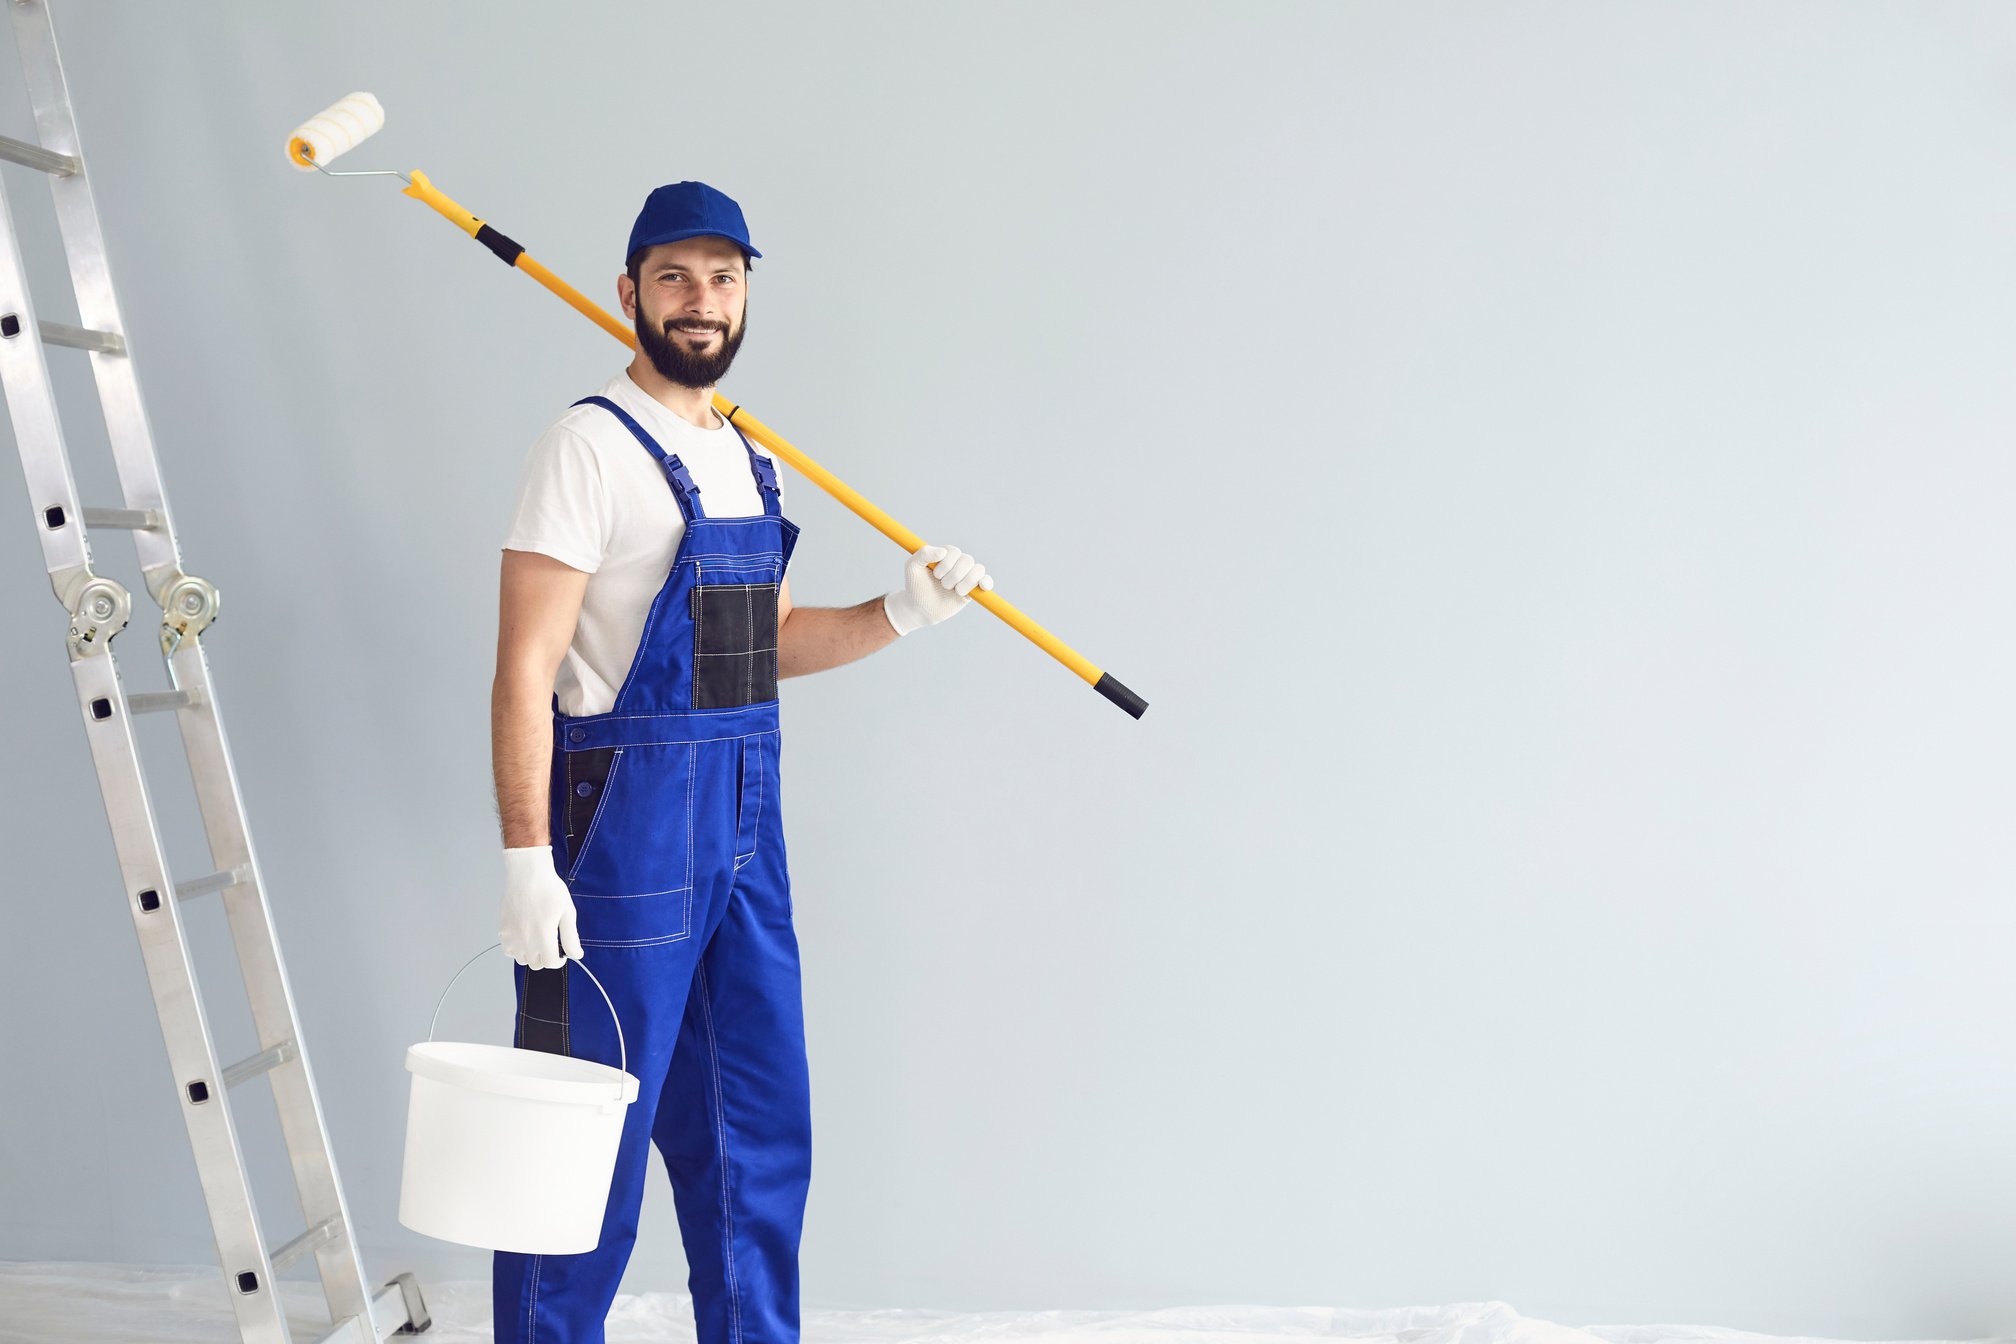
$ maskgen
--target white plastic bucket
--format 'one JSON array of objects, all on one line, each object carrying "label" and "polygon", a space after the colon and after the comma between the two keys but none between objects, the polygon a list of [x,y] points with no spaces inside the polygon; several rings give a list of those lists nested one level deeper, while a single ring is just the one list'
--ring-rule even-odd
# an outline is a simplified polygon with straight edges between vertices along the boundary
[{"label": "white plastic bucket", "polygon": [[[639,1080],[629,1073],[619,1018],[617,1026],[621,1068],[534,1049],[435,1041],[431,1022],[428,1041],[409,1046],[405,1065],[412,1075],[399,1208],[401,1225],[440,1239],[488,1249],[545,1254],[571,1254],[593,1250],[598,1244],[627,1107],[638,1096]],[[477,958],[470,959],[449,983],[435,1009],[436,1022],[449,989]],[[615,1017],[613,1003],[591,971],[589,975]]]}]

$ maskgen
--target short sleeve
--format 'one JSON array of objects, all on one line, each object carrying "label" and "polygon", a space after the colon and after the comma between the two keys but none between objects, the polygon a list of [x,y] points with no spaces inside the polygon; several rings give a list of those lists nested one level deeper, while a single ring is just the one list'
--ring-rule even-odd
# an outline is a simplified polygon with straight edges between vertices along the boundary
[{"label": "short sleeve", "polygon": [[593,573],[600,568],[607,553],[610,523],[609,503],[598,460],[591,445],[578,432],[555,424],[540,435],[524,461],[516,504],[502,548],[544,553],[574,568]]}]

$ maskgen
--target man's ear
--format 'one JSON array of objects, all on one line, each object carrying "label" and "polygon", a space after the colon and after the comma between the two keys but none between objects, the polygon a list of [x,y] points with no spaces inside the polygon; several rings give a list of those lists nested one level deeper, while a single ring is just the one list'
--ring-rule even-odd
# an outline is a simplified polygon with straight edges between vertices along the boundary
[{"label": "man's ear", "polygon": [[632,307],[632,300],[626,296],[625,292],[629,285],[629,277],[627,271],[619,274],[617,281],[617,295],[619,302],[619,306],[627,320],[635,321],[635,313]]}]

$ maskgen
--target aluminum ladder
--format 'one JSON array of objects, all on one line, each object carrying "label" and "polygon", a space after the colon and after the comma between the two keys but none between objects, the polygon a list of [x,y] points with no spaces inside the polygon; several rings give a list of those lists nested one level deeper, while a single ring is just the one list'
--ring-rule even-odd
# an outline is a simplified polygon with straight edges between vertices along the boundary
[{"label": "aluminum ladder", "polygon": [[[40,144],[0,137],[0,157],[48,174],[82,327],[36,319],[13,215],[0,181],[0,374],[51,583],[69,616],[67,643],[77,698],[236,1322],[245,1344],[292,1344],[275,1272],[303,1255],[314,1255],[332,1324],[318,1341],[369,1344],[431,1325],[415,1276],[405,1272],[372,1292],[357,1247],[254,853],[201,638],[219,609],[216,588],[185,572],[113,287],[50,16],[43,0],[0,0],[9,5]],[[178,882],[170,877],[130,718],[158,711],[176,714],[214,869]],[[220,1063],[198,989],[178,904],[209,897],[222,901],[261,1049],[233,1063]],[[88,352],[124,498],[120,508],[80,505],[49,376],[47,346]],[[230,1103],[233,1086],[264,1075],[275,1101],[306,1229],[277,1247],[264,1238]],[[96,527],[131,530],[148,591],[161,608],[159,639],[172,691],[124,693],[111,642],[129,620],[132,596],[122,584],[92,572],[88,532]]]}]

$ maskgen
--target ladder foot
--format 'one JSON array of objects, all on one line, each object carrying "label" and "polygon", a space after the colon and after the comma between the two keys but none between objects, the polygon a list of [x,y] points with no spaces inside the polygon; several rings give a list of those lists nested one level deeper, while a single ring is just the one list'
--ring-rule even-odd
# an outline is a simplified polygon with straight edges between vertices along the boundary
[{"label": "ladder foot", "polygon": [[393,1333],[404,1335],[418,1334],[431,1328],[431,1317],[426,1308],[416,1276],[409,1271],[398,1275],[384,1286],[389,1287],[396,1286],[400,1289],[406,1308],[408,1322]]}]

